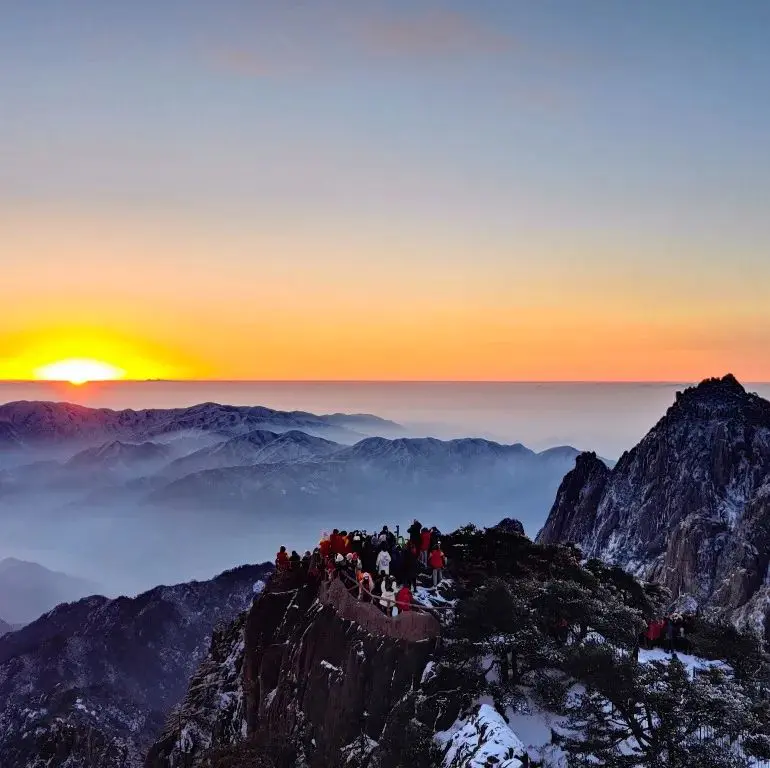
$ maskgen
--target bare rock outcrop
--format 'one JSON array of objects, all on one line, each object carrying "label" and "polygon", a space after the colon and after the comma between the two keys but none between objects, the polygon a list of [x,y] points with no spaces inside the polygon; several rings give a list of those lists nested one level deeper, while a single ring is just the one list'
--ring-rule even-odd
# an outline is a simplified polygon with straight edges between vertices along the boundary
[{"label": "bare rock outcrop", "polygon": [[570,541],[579,545],[586,555],[621,565],[637,576],[662,583],[676,596],[689,596],[703,608],[766,631],[770,612],[766,583],[770,561],[770,403],[746,391],[731,374],[719,379],[711,379],[677,394],[675,403],[638,445],[621,457],[614,469],[605,471],[589,454],[579,457],[575,470],[565,477],[545,526],[537,538],[542,544]]}]

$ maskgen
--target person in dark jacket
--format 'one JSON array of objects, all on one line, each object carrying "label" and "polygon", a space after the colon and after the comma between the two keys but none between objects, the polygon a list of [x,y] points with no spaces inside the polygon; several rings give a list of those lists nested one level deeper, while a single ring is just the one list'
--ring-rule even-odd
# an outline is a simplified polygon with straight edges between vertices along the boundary
[{"label": "person in dark jacket", "polygon": [[403,583],[403,568],[404,554],[402,549],[397,544],[391,551],[390,573],[394,576],[399,583]]},{"label": "person in dark jacket", "polygon": [[674,623],[671,616],[666,618],[664,630],[665,635],[665,643],[664,647],[667,652],[673,653],[674,649]]},{"label": "person in dark jacket", "polygon": [[372,573],[376,573],[376,560],[378,552],[377,548],[371,543],[371,537],[365,537],[363,545],[363,552],[361,558],[363,570]]},{"label": "person in dark jacket", "polygon": [[414,519],[413,523],[407,530],[409,537],[410,542],[415,545],[419,549],[421,541],[421,536],[422,526],[420,522],[416,519]]},{"label": "person in dark jacket", "polygon": [[412,590],[416,590],[417,586],[418,564],[418,550],[413,543],[409,542],[403,554],[403,583]]},{"label": "person in dark jacket", "polygon": [[292,551],[291,555],[289,558],[289,564],[290,570],[296,571],[300,569],[301,565],[301,558],[297,551]]}]

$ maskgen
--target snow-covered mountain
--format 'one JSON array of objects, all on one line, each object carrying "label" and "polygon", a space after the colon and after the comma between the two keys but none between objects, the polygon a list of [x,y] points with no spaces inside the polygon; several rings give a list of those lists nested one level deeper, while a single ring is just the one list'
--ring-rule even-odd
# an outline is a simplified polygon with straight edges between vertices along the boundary
[{"label": "snow-covered mountain", "polygon": [[296,430],[280,433],[264,430],[256,430],[199,450],[175,460],[162,471],[163,478],[177,479],[193,473],[217,468],[247,466],[266,463],[288,462],[331,454],[341,449],[340,444]]},{"label": "snow-covered mountain", "polygon": [[770,625],[770,402],[747,392],[732,375],[719,379],[710,379],[677,395],[676,402],[637,446],[623,455],[611,471],[591,453],[578,458],[575,469],[565,477],[547,521],[537,540],[546,543],[573,541],[588,555],[618,564],[639,576],[665,584],[677,597],[766,631]]},{"label": "snow-covered mountain", "polygon": [[139,474],[150,474],[167,464],[171,455],[171,449],[166,445],[150,442],[135,444],[115,440],[100,446],[86,449],[77,454],[66,462],[67,469],[83,472],[104,472],[116,476],[130,477]]},{"label": "snow-covered mountain", "polygon": [[36,563],[10,558],[0,561],[0,614],[5,620],[14,624],[30,622],[60,603],[76,600],[99,591],[99,586],[86,580],[50,570]]},{"label": "snow-covered mountain", "polygon": [[[23,444],[23,450],[0,455],[0,516],[3,554],[22,553],[32,561],[53,552],[64,570],[82,561],[84,573],[98,580],[106,573],[105,592],[143,590],[160,581],[175,581],[191,574],[182,556],[186,547],[206,547],[207,566],[193,572],[196,577],[228,567],[236,550],[238,560],[269,559],[290,537],[303,547],[311,545],[328,525],[407,525],[415,515],[445,530],[467,523],[470,518],[484,525],[506,517],[520,518],[531,535],[542,525],[563,475],[571,469],[578,451],[565,445],[538,454],[519,444],[507,445],[477,438],[449,439],[361,436],[362,430],[398,432],[398,425],[365,415],[332,414],[327,416],[210,404],[168,411],[108,411],[45,403],[12,403],[0,408]],[[162,555],[167,540],[186,541],[185,546]],[[138,564],[143,552],[154,553],[146,566]]]},{"label": "snow-covered mountain", "polygon": [[[338,450],[312,440],[308,456],[256,464],[254,452],[238,465],[193,472],[152,491],[148,498],[152,503],[203,507],[220,506],[288,512],[297,515],[327,515],[333,510],[341,525],[367,514],[387,520],[400,519],[408,509],[430,509],[430,516],[448,527],[466,522],[471,509],[486,523],[511,515],[523,520],[529,528],[538,527],[565,472],[571,468],[579,452],[569,449],[556,454],[537,454],[520,445],[505,445],[474,438],[446,441],[429,438],[367,438],[350,447],[338,446]],[[210,461],[220,454],[215,448],[174,463],[170,468],[194,466],[192,459]],[[244,446],[239,443],[232,447],[238,459]],[[266,451],[278,445],[274,440],[258,451]],[[220,450],[230,452],[229,443]]]},{"label": "snow-covered mountain", "polygon": [[295,430],[351,444],[366,434],[377,434],[379,429],[398,430],[398,425],[373,416],[336,414],[326,417],[298,411],[286,412],[259,406],[236,406],[207,403],[180,409],[124,410],[94,409],[66,403],[19,401],[0,406],[1,439],[12,442],[12,446],[41,447],[54,447],[63,442],[92,446],[100,445],[115,440],[135,443],[193,432],[214,432],[226,437],[244,434],[259,429],[281,432]]},{"label": "snow-covered mountain", "polygon": [[243,566],[208,581],[158,587],[135,598],[90,597],[75,603],[62,605],[21,630],[0,638],[0,763],[11,768],[42,768],[47,765],[137,768],[142,765],[144,753],[157,734],[166,716],[182,695],[193,671],[208,652],[212,632],[219,623],[228,623],[251,604],[255,582],[267,578],[273,566]]}]

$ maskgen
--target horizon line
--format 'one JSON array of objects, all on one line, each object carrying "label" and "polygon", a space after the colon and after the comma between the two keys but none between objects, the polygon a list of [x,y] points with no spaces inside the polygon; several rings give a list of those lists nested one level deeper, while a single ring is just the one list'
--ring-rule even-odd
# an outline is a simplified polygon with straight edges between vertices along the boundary
[{"label": "horizon line", "polygon": [[[47,385],[64,385],[75,388],[126,384],[151,384],[155,383],[194,384],[435,384],[635,384],[658,385],[683,385],[697,383],[705,379],[701,378],[675,380],[671,379],[226,379],[204,378],[123,378],[119,379],[87,381],[81,384],[74,384],[67,380],[13,379],[0,379],[0,384]],[[769,385],[770,381],[760,380],[744,380],[746,384],[758,384]]]}]

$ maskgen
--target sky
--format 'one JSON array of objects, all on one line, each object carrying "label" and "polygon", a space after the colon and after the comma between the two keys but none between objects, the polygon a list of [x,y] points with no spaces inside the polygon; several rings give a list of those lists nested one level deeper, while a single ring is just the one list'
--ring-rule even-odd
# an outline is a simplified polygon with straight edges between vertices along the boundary
[{"label": "sky", "polygon": [[94,0],[0,0],[0,378],[24,379],[59,359],[90,358],[116,366],[130,378],[450,380],[693,380],[730,371],[747,381],[770,380],[770,45],[769,2],[565,0],[369,1],[145,0],[117,4]]}]

